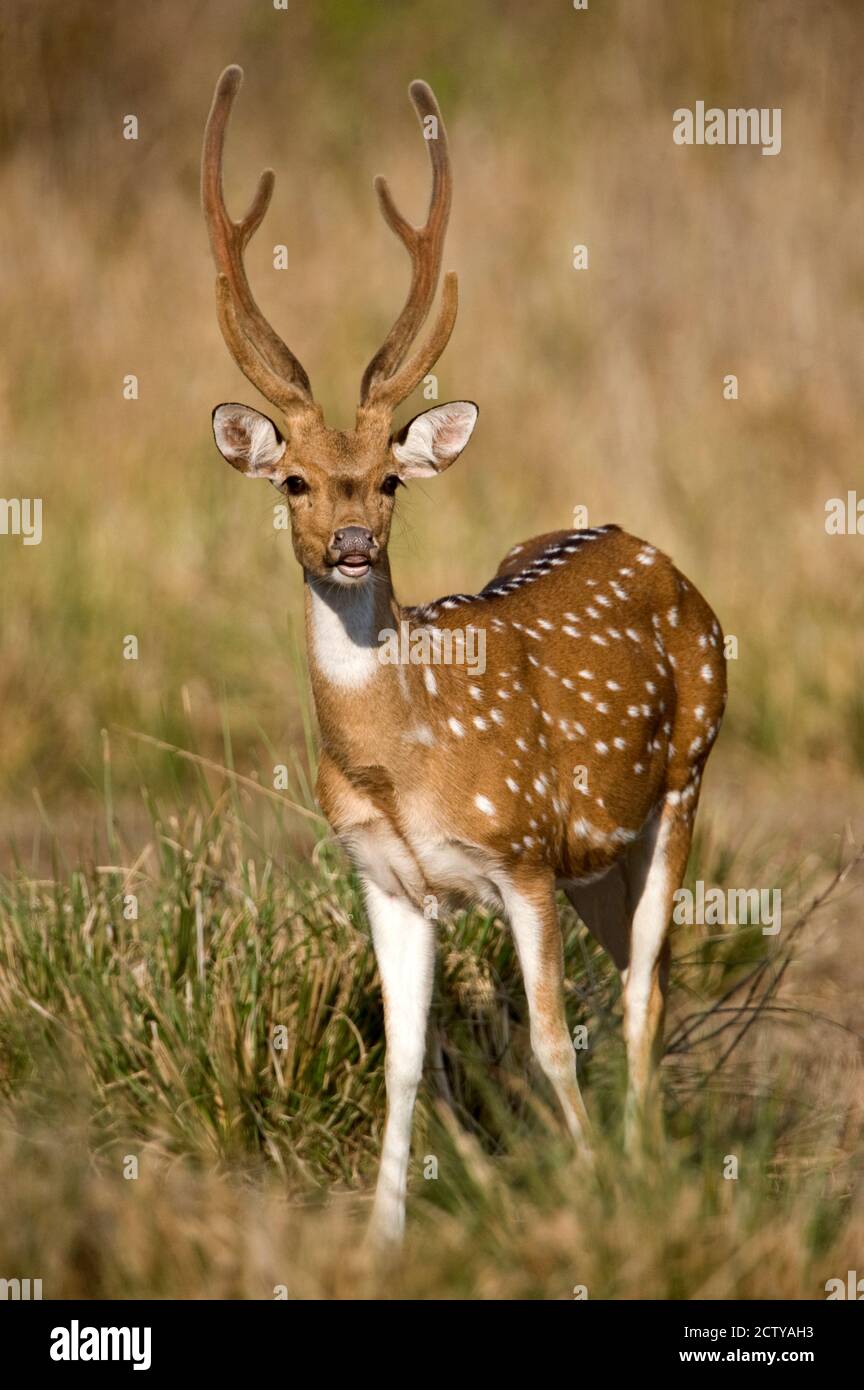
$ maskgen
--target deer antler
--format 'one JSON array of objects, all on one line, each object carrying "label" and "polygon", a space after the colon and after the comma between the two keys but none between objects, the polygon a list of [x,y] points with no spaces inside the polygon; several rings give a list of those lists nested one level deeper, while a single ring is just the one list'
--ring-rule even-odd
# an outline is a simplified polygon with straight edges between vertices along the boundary
[{"label": "deer antler", "polygon": [[263,172],[246,215],[237,223],[230,218],[224,200],[222,174],[225,134],[230,111],[243,77],[242,69],[234,64],[225,69],[218,80],[204,135],[201,181],[202,201],[217,272],[216,290],[219,321],[225,342],[245,376],[275,405],[287,411],[310,408],[314,404],[309,379],[302,365],[265,319],[252,294],[242,260],[245,247],[261,223],[271,198],[275,180],[272,169]]},{"label": "deer antler", "polygon": [[379,176],[374,185],[384,219],[409,252],[412,268],[410,288],[405,304],[382,346],[367,365],[361,384],[361,405],[386,405],[392,410],[418,385],[445,348],[455,322],[458,304],[456,273],[448,272],[444,278],[441,303],[436,323],[426,342],[402,365],[413,340],[429,313],[436,291],[452,195],[452,178],[446,132],[434,94],[425,82],[415,80],[410,87],[410,96],[422,126],[429,116],[436,118],[436,134],[426,140],[432,168],[432,190],[426,223],[421,227],[412,227],[396,208],[386,180]]}]

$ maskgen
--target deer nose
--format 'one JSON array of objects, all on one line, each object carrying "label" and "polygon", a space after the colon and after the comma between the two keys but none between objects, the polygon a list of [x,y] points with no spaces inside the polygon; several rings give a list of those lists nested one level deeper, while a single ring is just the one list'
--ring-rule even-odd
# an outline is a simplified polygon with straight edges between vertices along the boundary
[{"label": "deer nose", "polygon": [[347,526],[334,532],[332,542],[332,549],[343,554],[361,554],[368,555],[373,548],[374,540],[372,530],[359,526]]}]

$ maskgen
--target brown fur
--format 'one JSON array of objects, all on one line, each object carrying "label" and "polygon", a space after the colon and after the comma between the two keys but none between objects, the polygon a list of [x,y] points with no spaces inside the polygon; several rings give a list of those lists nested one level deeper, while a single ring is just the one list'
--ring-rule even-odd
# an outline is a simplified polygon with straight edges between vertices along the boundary
[{"label": "brown fur", "polygon": [[[421,609],[404,609],[390,601],[389,577],[382,581],[382,626],[484,627],[486,634],[486,673],[472,677],[462,665],[434,666],[436,694],[429,693],[421,666],[381,666],[359,711],[353,693],[339,693],[311,667],[326,757],[322,772],[322,806],[337,829],[343,829],[338,776],[358,787],[361,770],[374,766],[379,782],[428,799],[456,839],[488,844],[505,864],[547,865],[560,878],[579,879],[601,872],[623,857],[622,844],[607,842],[617,831],[638,832],[667,792],[688,793],[684,816],[692,822],[702,770],[716,736],[727,695],[721,631],[709,607],[665,556],[616,528],[581,546],[565,563],[511,593],[463,598],[449,610],[440,601]],[[502,564],[498,575],[518,574],[515,562],[564,544],[579,532],[540,536]],[[436,745],[406,747],[405,737],[418,723],[432,729]],[[476,793],[486,796],[497,812],[493,822],[473,804]],[[573,787],[575,767],[587,768],[587,795]],[[598,836],[574,832],[573,821],[588,820]],[[538,794],[533,781],[545,774],[548,792]],[[455,737],[447,721],[457,718],[464,732]],[[508,775],[520,787],[516,794],[505,785]],[[613,581],[627,597],[622,600],[608,586]],[[651,566],[640,565],[638,555],[653,556]],[[557,814],[550,805],[553,795],[562,805]],[[552,625],[548,631],[536,625],[539,617]],[[578,640],[565,633],[567,627],[582,633]],[[604,647],[591,642],[592,634],[604,638]],[[566,613],[577,615],[579,628],[567,620]]]}]

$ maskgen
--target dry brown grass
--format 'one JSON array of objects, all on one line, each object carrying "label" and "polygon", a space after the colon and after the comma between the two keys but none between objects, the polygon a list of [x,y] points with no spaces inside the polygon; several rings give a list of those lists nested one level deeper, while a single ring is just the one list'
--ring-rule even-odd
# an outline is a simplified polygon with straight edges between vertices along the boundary
[{"label": "dry brown grass", "polygon": [[[411,1169],[409,1238],[403,1259],[377,1265],[360,1245],[384,1114],[382,1021],[373,962],[355,885],[322,843],[311,866],[285,853],[286,836],[249,826],[250,795],[224,793],[185,818],[157,821],[145,843],[115,840],[113,862],[0,882],[0,1266],[8,1277],[42,1278],[45,1297],[272,1298],[278,1285],[292,1297],[569,1297],[578,1283],[594,1298],[822,1298],[826,1281],[855,1268],[862,1225],[860,1159],[864,1116],[860,1024],[849,988],[832,990],[831,950],[850,908],[841,882],[814,913],[807,906],[825,871],[784,884],[784,933],[770,944],[754,929],[677,928],[668,1058],[663,1071],[669,1134],[664,1150],[637,1164],[621,1154],[622,1066],[618,987],[609,963],[564,914],[569,1016],[587,1027],[591,1046],[580,1067],[598,1137],[594,1173],[576,1161],[548,1091],[531,1065],[525,1003],[512,941],[503,923],[475,915],[444,923],[434,1027],[443,1059],[421,1088]],[[692,873],[724,883],[732,864],[751,882],[760,867],[735,841],[703,843]],[[129,891],[139,894],[139,919],[127,922],[120,910]],[[739,1165],[735,1180],[726,1179],[730,1155]]]}]

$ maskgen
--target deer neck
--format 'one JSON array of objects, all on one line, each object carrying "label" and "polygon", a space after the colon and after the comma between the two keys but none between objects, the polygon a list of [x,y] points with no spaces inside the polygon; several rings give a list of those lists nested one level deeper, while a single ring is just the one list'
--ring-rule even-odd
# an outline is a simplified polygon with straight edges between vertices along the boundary
[{"label": "deer neck", "polygon": [[343,768],[384,763],[386,746],[393,746],[393,738],[418,723],[410,686],[417,682],[417,670],[404,665],[386,664],[379,659],[383,632],[398,630],[403,615],[394,595],[386,558],[376,571],[373,581],[356,586],[332,584],[305,574],[306,631],[311,681],[324,748]]}]

